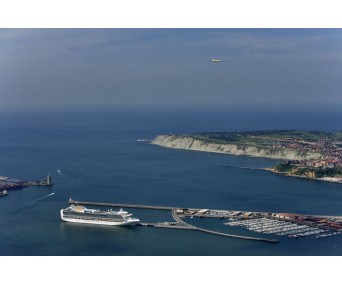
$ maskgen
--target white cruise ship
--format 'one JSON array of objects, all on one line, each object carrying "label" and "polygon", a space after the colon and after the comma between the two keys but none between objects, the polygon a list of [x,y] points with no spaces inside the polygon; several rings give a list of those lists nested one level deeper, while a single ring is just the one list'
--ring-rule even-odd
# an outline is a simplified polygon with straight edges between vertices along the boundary
[{"label": "white cruise ship", "polygon": [[133,226],[140,222],[140,220],[136,218],[132,218],[129,213],[121,209],[118,211],[109,210],[107,211],[103,211],[95,209],[89,209],[83,206],[77,205],[72,204],[71,206],[65,209],[60,209],[61,219],[64,221],[69,222],[91,224],[103,225],[116,226]]}]

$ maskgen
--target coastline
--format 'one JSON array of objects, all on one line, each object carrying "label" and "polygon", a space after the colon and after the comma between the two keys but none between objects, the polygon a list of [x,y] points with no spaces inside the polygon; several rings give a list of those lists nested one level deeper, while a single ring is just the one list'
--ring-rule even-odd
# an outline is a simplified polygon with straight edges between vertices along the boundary
[{"label": "coastline", "polygon": [[[258,158],[263,158],[279,160],[306,160],[310,159],[316,155],[320,155],[318,153],[300,154],[297,151],[289,149],[267,149],[258,147],[255,145],[244,145],[229,143],[217,143],[217,141],[207,141],[187,135],[159,135],[151,142],[151,144],[163,147],[177,149],[195,151],[213,153],[225,154],[239,156],[246,156]],[[241,168],[267,171],[272,173],[289,177],[301,178],[319,181],[338,183],[342,184],[342,178],[330,177],[311,177],[293,174],[286,172],[279,172],[272,168],[261,168],[257,169],[255,168],[241,167]]]},{"label": "coastline", "polygon": [[301,178],[313,180],[318,181],[328,182],[337,183],[341,183],[342,185],[342,179],[340,180],[330,180],[330,178],[314,178],[303,176],[296,175],[292,175],[287,173],[282,172],[278,172],[274,170],[271,168],[260,168],[244,167],[240,167],[227,165],[226,167],[243,169],[261,171],[266,171],[271,173],[288,177]]},{"label": "coastline", "polygon": [[292,149],[269,149],[255,145],[227,143],[220,143],[217,141],[206,141],[197,137],[193,137],[188,135],[157,135],[155,139],[149,143],[163,147],[177,149],[206,152],[224,154],[228,154],[240,156],[245,156],[261,158],[266,158],[280,160],[306,160],[319,157],[321,154],[315,153],[306,153],[304,154]]},{"label": "coastline", "polygon": [[272,173],[284,176],[290,177],[301,178],[313,180],[318,181],[330,182],[334,183],[338,183],[342,184],[342,179],[332,178],[327,177],[319,178],[308,177],[306,176],[302,176],[290,174],[284,172],[280,172],[273,170],[275,169],[269,168],[260,168],[262,169],[257,169],[260,170],[267,171]]}]

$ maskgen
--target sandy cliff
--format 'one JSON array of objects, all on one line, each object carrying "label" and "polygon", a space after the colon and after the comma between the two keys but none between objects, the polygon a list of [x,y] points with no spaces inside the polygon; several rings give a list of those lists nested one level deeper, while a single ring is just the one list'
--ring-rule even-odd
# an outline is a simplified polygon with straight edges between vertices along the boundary
[{"label": "sandy cliff", "polygon": [[211,152],[238,155],[244,155],[256,157],[261,157],[277,159],[295,160],[314,159],[319,158],[321,155],[318,153],[307,152],[302,153],[298,151],[290,149],[269,149],[255,146],[251,145],[243,145],[228,143],[211,142],[205,141],[200,138],[195,138],[190,136],[182,135],[159,135],[150,143],[157,145],[170,148],[182,149],[189,150]]}]

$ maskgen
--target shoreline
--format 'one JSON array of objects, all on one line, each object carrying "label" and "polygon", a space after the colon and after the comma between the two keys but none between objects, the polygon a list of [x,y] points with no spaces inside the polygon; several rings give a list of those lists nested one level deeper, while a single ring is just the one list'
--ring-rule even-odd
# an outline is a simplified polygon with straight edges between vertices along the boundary
[{"label": "shoreline", "polygon": [[[293,155],[293,151],[288,150],[280,151],[260,149],[254,145],[250,145],[240,148],[241,145],[226,143],[223,144],[210,141],[205,141],[186,135],[181,136],[179,135],[158,135],[155,139],[150,142],[150,144],[172,149],[179,150],[193,151],[210,153],[231,155],[238,156],[244,156],[254,158],[260,158],[278,160],[282,161],[287,160],[292,160],[295,158]],[[342,184],[342,178],[326,177],[317,178],[297,175],[284,172],[279,172],[271,168],[259,168],[259,169],[247,167],[236,167],[243,169],[261,170],[271,172],[271,173],[289,177],[301,178],[319,181],[338,183]],[[295,157],[298,159],[302,161],[303,157]],[[304,160],[308,159],[307,155]]]},{"label": "shoreline", "polygon": [[290,177],[301,178],[313,180],[317,181],[330,182],[334,183],[338,183],[342,184],[342,179],[340,180],[332,180],[328,178],[330,177],[322,178],[317,178],[302,176],[290,174],[284,172],[280,172],[276,171],[271,168],[263,168],[258,170],[261,170],[273,173],[274,174]]},{"label": "shoreline", "polygon": [[218,143],[218,141],[205,141],[197,137],[193,137],[189,135],[157,135],[150,143],[150,144],[172,149],[204,152],[230,155],[272,159],[277,160],[306,160],[314,158],[321,154],[315,153],[307,153],[303,155],[292,149],[276,149],[260,147],[259,145],[232,143]]},{"label": "shoreline", "polygon": [[294,175],[289,174],[284,172],[278,172],[274,170],[271,168],[258,168],[246,167],[242,167],[226,165],[225,167],[226,167],[251,170],[264,171],[279,175],[281,175],[287,177],[301,178],[313,180],[317,181],[330,182],[334,183],[338,183],[342,184],[342,179],[340,180],[331,180],[323,178],[312,178],[304,176]]}]

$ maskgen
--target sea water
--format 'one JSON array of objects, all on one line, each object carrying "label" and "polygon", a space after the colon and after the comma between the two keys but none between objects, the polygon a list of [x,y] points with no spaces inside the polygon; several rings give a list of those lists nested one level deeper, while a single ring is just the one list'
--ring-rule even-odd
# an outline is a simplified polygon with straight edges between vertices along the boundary
[{"label": "sea water", "polygon": [[[0,255],[207,255],[342,255],[341,235],[319,239],[311,237],[296,239],[278,237],[280,242],[275,244],[230,238],[194,231],[145,227],[128,228],[65,223],[60,220],[59,210],[67,207],[69,198],[84,201],[217,209],[332,215],[342,215],[342,184],[278,176],[268,172],[245,169],[241,167],[261,168],[273,166],[277,160],[163,148],[149,143],[157,134],[217,131],[261,130],[269,129],[340,130],[341,113],[295,113],[290,115],[286,113],[221,112],[131,111],[116,111],[94,112],[87,111],[61,112],[1,113],[0,118],[0,175],[27,180],[38,180],[50,174],[54,183],[53,187],[30,187],[10,191],[9,195],[0,199]],[[170,212],[138,209],[128,210],[144,222],[160,222],[172,220]],[[229,228],[223,224],[226,220],[197,218],[185,220],[201,227],[227,232]],[[239,233],[249,235],[242,228]]]}]

